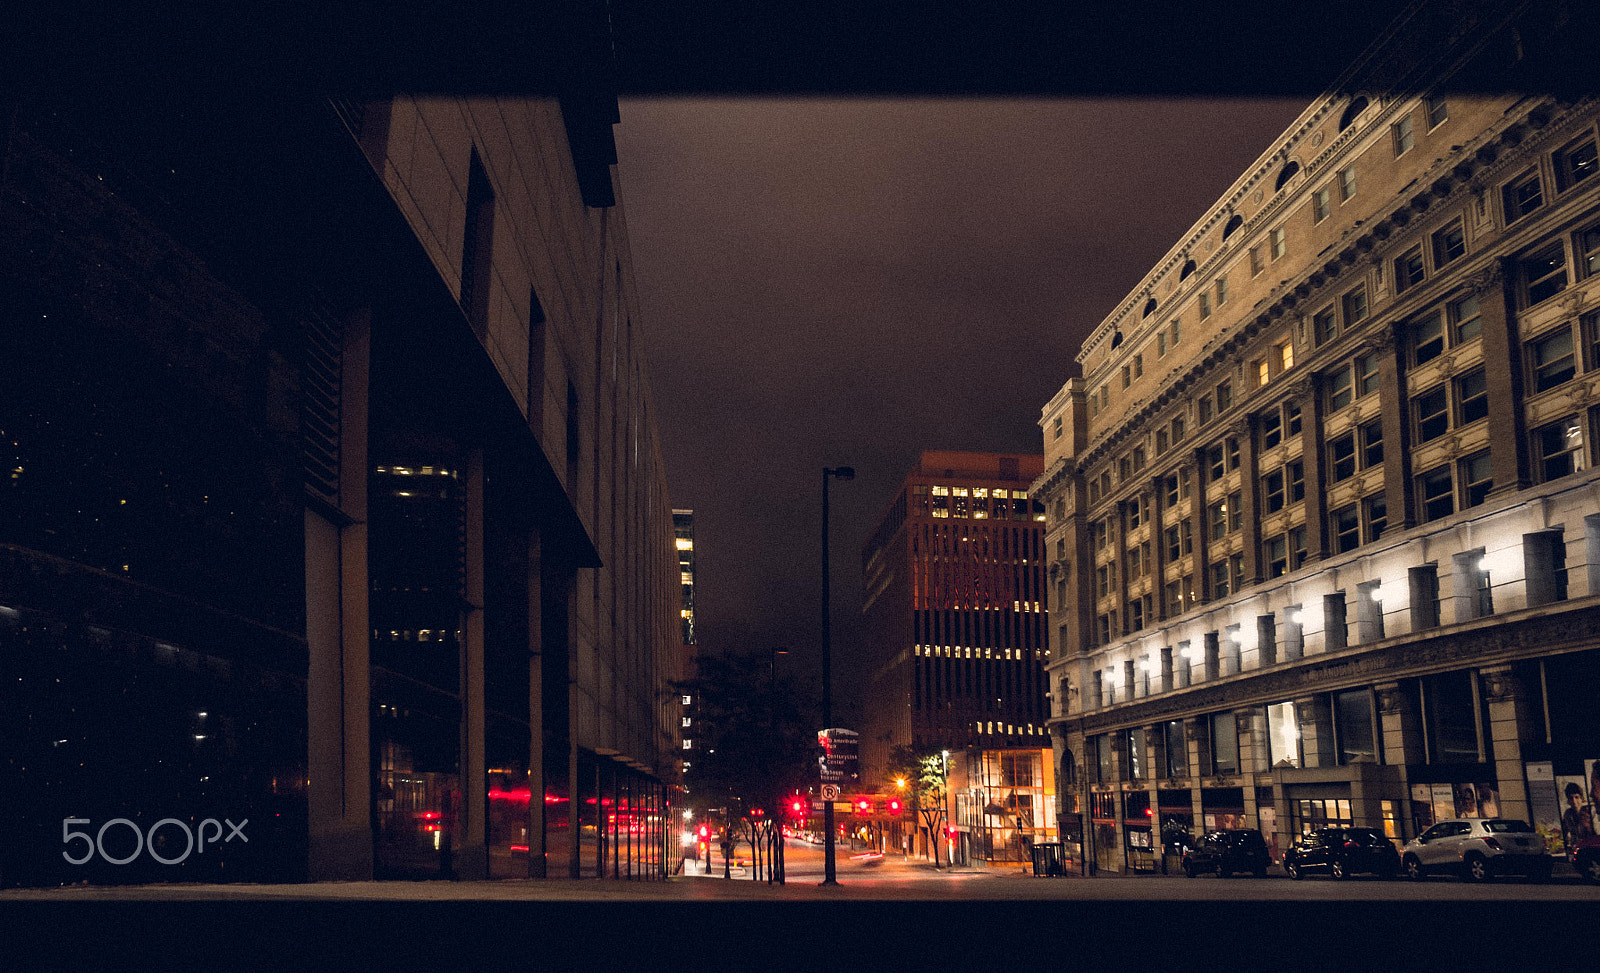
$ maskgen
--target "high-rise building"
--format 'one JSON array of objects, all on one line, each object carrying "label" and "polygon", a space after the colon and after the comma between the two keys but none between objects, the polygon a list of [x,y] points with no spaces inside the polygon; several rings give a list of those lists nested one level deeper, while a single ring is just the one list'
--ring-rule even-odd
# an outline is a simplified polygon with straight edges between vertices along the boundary
[{"label": "high-rise building", "polygon": [[[255,86],[166,90],[158,73],[89,92],[41,82],[8,100],[0,197],[0,281],[6,370],[0,402],[7,471],[0,510],[0,785],[0,882],[353,879],[392,876],[663,876],[670,848],[666,812],[677,787],[678,713],[667,688],[682,673],[677,558],[610,133],[617,106],[600,79],[604,22],[575,12],[549,40],[571,54],[560,97],[402,97],[361,103],[304,97]],[[59,853],[62,819],[127,820],[151,837],[144,855],[121,824],[107,832],[105,852],[130,862],[67,864]],[[247,838],[178,861],[183,836],[166,818],[193,827],[206,818],[249,819]]]},{"label": "high-rise building", "polygon": [[1600,189],[1596,100],[1538,94],[1571,37],[1561,3],[1415,5],[1302,114],[1183,236],[1093,332],[1077,356],[1082,368],[1042,410],[1046,470],[1033,487],[1047,508],[1053,713],[1063,834],[1088,843],[1088,859],[1116,871],[1157,864],[1189,834],[1225,827],[1260,827],[1278,853],[1304,831],[1335,824],[1370,825],[1400,842],[1458,815],[1497,815],[1531,822],[1559,849],[1568,781],[1581,804],[1593,801],[1600,746],[1600,525],[1596,444],[1600,375]]},{"label": "high-rise building", "polygon": [[1048,654],[1043,565],[1043,509],[1029,498],[1028,485],[1043,469],[1041,456],[925,450],[862,551],[864,638],[870,662],[861,745],[865,782],[882,783],[893,747],[909,746],[926,753],[949,750],[950,824],[957,830],[955,857],[1013,861],[1025,855],[1027,844],[1054,835],[1052,763],[1050,759],[1044,669]]}]

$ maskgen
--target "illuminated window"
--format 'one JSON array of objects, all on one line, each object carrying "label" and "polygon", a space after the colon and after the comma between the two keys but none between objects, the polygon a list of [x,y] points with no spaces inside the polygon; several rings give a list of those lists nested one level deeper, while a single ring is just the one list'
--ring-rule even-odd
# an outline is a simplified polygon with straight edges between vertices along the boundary
[{"label": "illuminated window", "polygon": [[1293,368],[1295,363],[1293,345],[1292,340],[1284,340],[1276,346],[1277,356],[1277,363],[1280,371],[1286,371]]}]

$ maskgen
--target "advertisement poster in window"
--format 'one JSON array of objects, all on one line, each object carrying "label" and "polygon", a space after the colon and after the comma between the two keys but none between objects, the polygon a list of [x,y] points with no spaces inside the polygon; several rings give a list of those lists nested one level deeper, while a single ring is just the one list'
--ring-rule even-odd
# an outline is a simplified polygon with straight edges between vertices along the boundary
[{"label": "advertisement poster in window", "polygon": [[1266,840],[1271,860],[1275,862],[1280,861],[1282,857],[1280,851],[1275,806],[1263,804],[1258,807],[1257,815],[1259,820],[1260,830]]},{"label": "advertisement poster in window", "polygon": [[1464,783],[1455,785],[1454,807],[1456,817],[1496,817],[1499,813],[1497,784],[1493,782],[1481,782],[1476,784]]},{"label": "advertisement poster in window", "polygon": [[1594,811],[1586,799],[1585,777],[1564,775],[1555,777],[1557,791],[1561,799],[1561,831],[1565,848],[1572,848],[1578,840],[1595,835]]},{"label": "advertisement poster in window", "polygon": [[1525,768],[1531,814],[1535,829],[1544,839],[1547,847],[1553,855],[1565,854],[1565,843],[1561,826],[1562,808],[1556,785],[1551,761],[1526,763]]},{"label": "advertisement poster in window", "polygon": [[1436,821],[1456,816],[1456,801],[1455,788],[1449,784],[1432,784],[1431,789],[1431,795],[1433,814]]},{"label": "advertisement poster in window", "polygon": [[1411,796],[1414,830],[1418,834],[1435,824],[1430,785],[1421,783],[1411,784]]}]

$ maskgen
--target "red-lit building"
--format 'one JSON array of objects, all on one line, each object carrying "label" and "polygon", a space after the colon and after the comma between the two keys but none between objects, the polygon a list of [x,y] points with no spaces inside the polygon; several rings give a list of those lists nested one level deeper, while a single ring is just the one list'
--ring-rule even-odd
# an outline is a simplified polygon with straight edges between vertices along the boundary
[{"label": "red-lit building", "polygon": [[871,660],[861,747],[865,783],[882,780],[894,746],[949,751],[950,817],[958,858],[1015,859],[1024,854],[1027,842],[1054,836],[1053,822],[1044,811],[1053,795],[1045,720],[1049,717],[1044,666],[1048,652],[1042,545],[1043,509],[1028,497],[1028,486],[1043,470],[1042,456],[925,450],[863,550],[865,641]]}]

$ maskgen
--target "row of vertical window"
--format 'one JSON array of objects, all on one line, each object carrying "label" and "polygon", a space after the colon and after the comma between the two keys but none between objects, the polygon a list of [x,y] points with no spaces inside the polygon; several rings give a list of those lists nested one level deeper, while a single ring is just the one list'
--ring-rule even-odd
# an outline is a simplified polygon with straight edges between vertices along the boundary
[{"label": "row of vertical window", "polygon": [[[1300,604],[1284,607],[1280,616],[1262,616],[1252,635],[1236,625],[1206,635],[1202,660],[1191,657],[1188,641],[1161,650],[1160,684],[1154,683],[1148,656],[1141,666],[1129,660],[1122,663],[1123,699],[1185,687],[1195,681],[1238,673],[1242,648],[1247,644],[1257,647],[1263,666],[1303,657],[1305,612]],[[1570,595],[1565,530],[1555,528],[1523,535],[1522,546],[1526,604],[1530,607],[1566,600]],[[1494,615],[1493,578],[1483,547],[1453,555],[1449,566],[1454,575],[1455,623]],[[1444,625],[1437,562],[1410,568],[1400,595],[1408,600],[1412,632]],[[1356,585],[1354,635],[1360,644],[1386,638],[1383,605],[1389,594],[1377,580]],[[1345,591],[1324,595],[1319,611],[1327,649],[1344,648],[1352,637]],[[1095,671],[1093,700],[1102,707],[1117,703],[1117,669]],[[1214,563],[1215,583],[1230,584],[1238,555]],[[1586,521],[1589,531],[1600,529],[1593,516]],[[1286,536],[1286,554],[1295,540]]]}]

